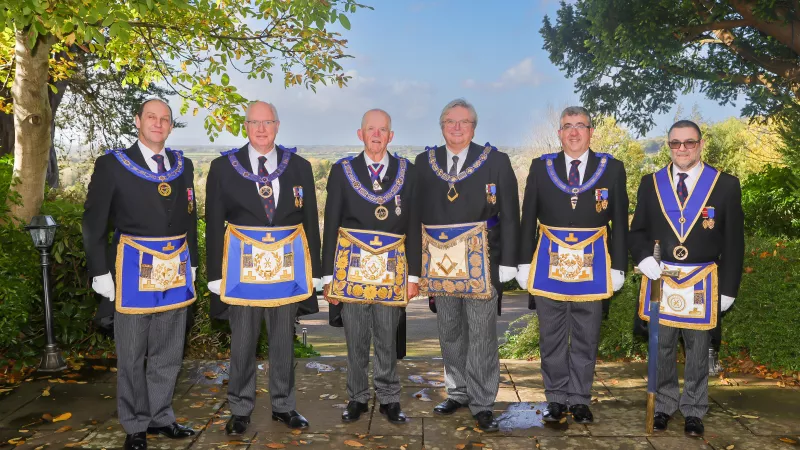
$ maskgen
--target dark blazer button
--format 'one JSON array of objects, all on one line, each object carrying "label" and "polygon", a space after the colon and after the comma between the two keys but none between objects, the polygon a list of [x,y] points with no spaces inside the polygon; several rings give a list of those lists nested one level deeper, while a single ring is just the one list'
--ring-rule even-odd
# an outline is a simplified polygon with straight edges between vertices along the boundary
[{"label": "dark blazer button", "polygon": [[571,220],[569,223],[569,226],[573,226],[574,224]]}]

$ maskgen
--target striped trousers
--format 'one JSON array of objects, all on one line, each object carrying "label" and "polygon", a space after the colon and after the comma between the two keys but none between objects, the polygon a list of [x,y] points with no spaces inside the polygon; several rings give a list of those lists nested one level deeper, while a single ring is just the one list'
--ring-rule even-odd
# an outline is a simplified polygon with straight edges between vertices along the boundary
[{"label": "striped trousers", "polygon": [[127,434],[145,432],[148,427],[162,427],[176,422],[171,403],[177,377],[181,367],[185,337],[187,308],[183,308],[150,314],[123,314],[115,311],[114,322],[114,333],[117,356],[117,404],[119,421]]},{"label": "striped trousers", "polygon": [[[661,325],[659,328],[657,385],[656,400],[656,411],[672,415],[678,408],[685,417],[692,416],[701,418],[708,412],[708,362],[710,339],[709,331],[682,329]],[[684,376],[684,392],[680,394],[676,358],[678,339],[682,334],[684,342],[686,361]]]},{"label": "striped trousers", "polygon": [[370,397],[368,372],[370,341],[374,340],[373,382],[377,397],[380,404],[400,402],[400,383],[396,371],[397,360],[396,349],[396,333],[401,311],[398,307],[370,304],[344,303],[342,316],[347,347],[348,370],[347,377],[347,392],[350,399],[366,404]]},{"label": "striped trousers", "polygon": [[272,411],[282,413],[296,409],[294,359],[294,321],[298,306],[298,302],[271,308],[230,305],[229,321],[231,330],[231,359],[228,389],[228,398],[231,414],[249,417],[255,405],[256,377],[256,351],[261,329],[261,321],[266,320],[269,348],[269,389]]},{"label": "striped trousers", "polygon": [[486,410],[491,411],[498,393],[500,372],[496,325],[497,301],[497,293],[493,290],[492,298],[485,300],[446,296],[436,297],[438,331],[445,371],[445,381],[448,397],[462,404],[468,404],[473,415]]},{"label": "striped trousers", "polygon": [[570,405],[583,404],[590,404],[592,386],[602,319],[602,301],[571,302],[554,300],[543,296],[535,296],[536,308],[539,321],[541,366],[547,401]]}]

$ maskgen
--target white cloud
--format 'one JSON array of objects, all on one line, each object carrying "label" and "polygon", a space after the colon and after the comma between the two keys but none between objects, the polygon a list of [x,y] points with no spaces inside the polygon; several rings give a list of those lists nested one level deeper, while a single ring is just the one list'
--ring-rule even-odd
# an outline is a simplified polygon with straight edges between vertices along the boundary
[{"label": "white cloud", "polygon": [[521,86],[537,86],[543,81],[543,75],[538,72],[534,66],[533,57],[528,57],[504,71],[497,80],[486,83],[480,83],[472,79],[467,79],[462,82],[462,87],[473,89],[486,87],[486,88],[498,90],[515,88]]}]

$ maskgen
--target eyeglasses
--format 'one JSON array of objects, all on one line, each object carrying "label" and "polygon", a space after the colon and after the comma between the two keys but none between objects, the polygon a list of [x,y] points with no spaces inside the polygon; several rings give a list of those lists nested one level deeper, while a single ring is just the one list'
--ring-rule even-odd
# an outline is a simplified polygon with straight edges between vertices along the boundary
[{"label": "eyeglasses", "polygon": [[569,131],[573,129],[580,131],[582,131],[591,128],[589,125],[585,125],[585,124],[580,123],[575,125],[571,124],[566,124],[562,126],[561,126],[560,130],[565,131]]},{"label": "eyeglasses", "polygon": [[257,127],[257,126],[262,125],[266,128],[278,122],[277,120],[248,120],[244,122],[249,125]]},{"label": "eyeglasses", "polygon": [[670,149],[679,150],[682,144],[687,150],[692,150],[696,148],[700,141],[690,139],[682,142],[677,140],[668,141],[668,145]]},{"label": "eyeglasses", "polygon": [[464,119],[464,120],[457,121],[450,119],[443,121],[443,124],[448,128],[453,128],[458,124],[463,128],[471,127],[474,123],[473,121]]}]

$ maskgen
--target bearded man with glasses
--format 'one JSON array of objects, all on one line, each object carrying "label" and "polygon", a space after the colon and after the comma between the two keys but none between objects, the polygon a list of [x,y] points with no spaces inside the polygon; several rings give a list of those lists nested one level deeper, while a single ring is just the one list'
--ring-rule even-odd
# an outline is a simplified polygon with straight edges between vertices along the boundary
[{"label": "bearded man with glasses", "polygon": [[593,415],[589,407],[603,311],[602,300],[608,299],[623,286],[628,253],[626,244],[628,204],[625,167],[609,154],[593,152],[590,148],[590,140],[594,131],[588,111],[583,107],[567,107],[561,114],[558,134],[562,144],[562,152],[546,154],[532,162],[527,180],[522,211],[521,258],[517,279],[530,292],[529,309],[538,309],[542,371],[548,405],[543,417],[546,422],[561,422],[569,410],[575,423],[593,423]]},{"label": "bearded man with glasses", "polygon": [[[728,310],[733,303],[740,285],[744,253],[744,231],[740,183],[736,177],[720,171],[701,161],[704,142],[700,128],[693,121],[681,120],[672,125],[668,134],[671,163],[657,172],[643,177],[637,195],[637,205],[630,229],[631,254],[643,274],[639,311],[641,320],[649,320],[649,280],[662,280],[662,294],[659,317],[658,365],[654,430],[664,432],[674,411],[680,410],[685,418],[684,432],[690,436],[702,436],[704,432],[702,418],[708,410],[709,331],[717,326],[719,312]],[[679,336],[683,337],[686,355],[684,390],[680,395],[676,362],[676,349]],[[659,241],[664,261],[660,263],[652,256],[655,241]],[[679,277],[662,277],[662,269],[679,269]]]}]

